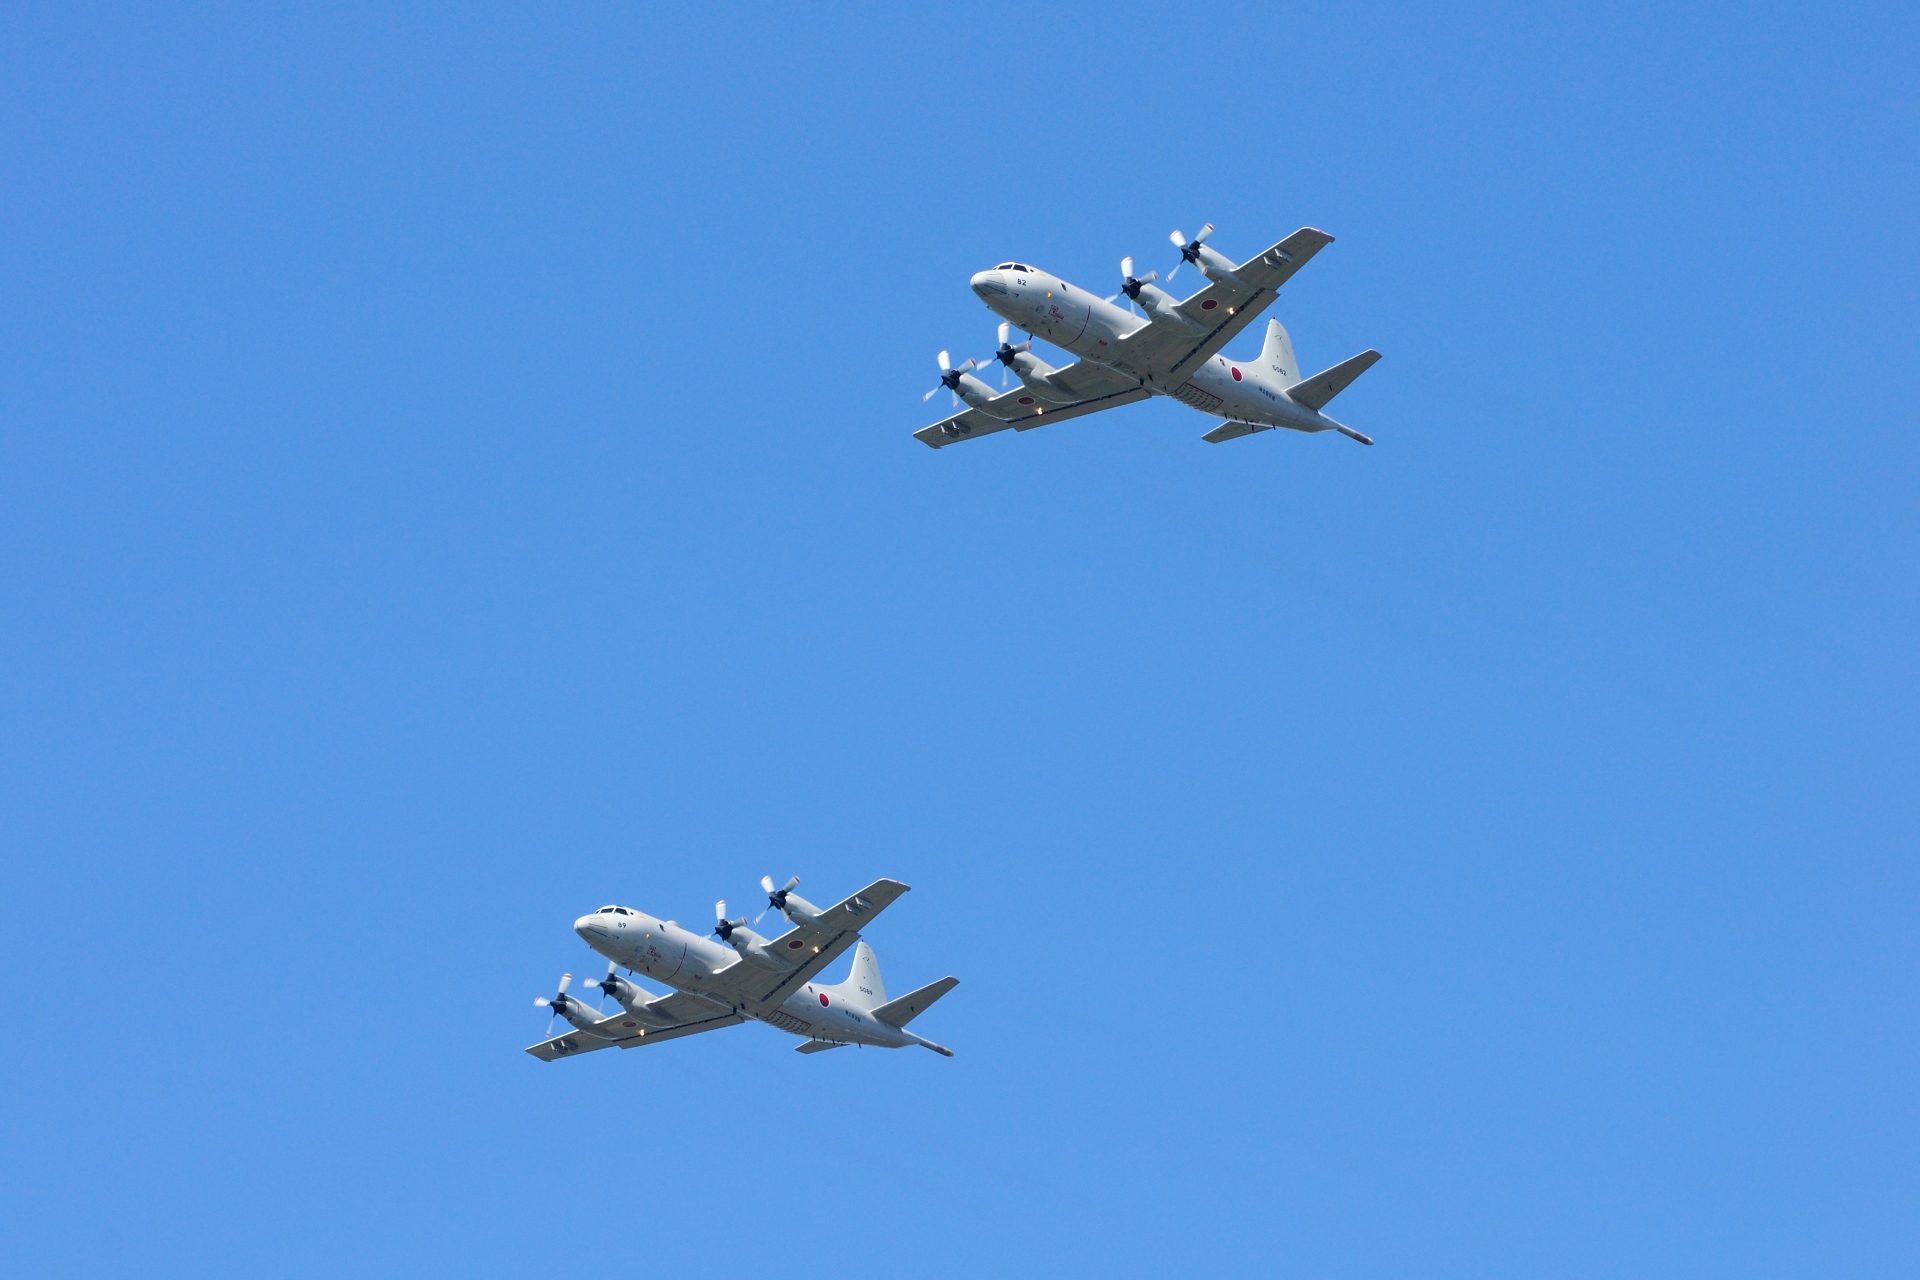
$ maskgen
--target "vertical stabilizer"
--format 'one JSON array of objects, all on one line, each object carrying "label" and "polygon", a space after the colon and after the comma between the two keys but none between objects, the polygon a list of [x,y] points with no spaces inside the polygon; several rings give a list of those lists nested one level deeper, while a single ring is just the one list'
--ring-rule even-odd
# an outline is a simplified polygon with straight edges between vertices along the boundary
[{"label": "vertical stabilizer", "polygon": [[1261,357],[1262,372],[1276,380],[1275,386],[1290,387],[1300,380],[1297,362],[1288,333],[1277,319],[1270,321]]},{"label": "vertical stabilizer", "polygon": [[850,977],[843,986],[851,1000],[856,1000],[864,1007],[871,1009],[888,1003],[876,955],[865,941],[856,944]]}]

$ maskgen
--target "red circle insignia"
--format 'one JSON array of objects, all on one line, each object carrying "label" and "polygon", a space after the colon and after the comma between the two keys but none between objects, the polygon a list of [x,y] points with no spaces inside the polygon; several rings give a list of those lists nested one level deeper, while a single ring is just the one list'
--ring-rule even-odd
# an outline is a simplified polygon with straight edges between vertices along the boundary
[{"label": "red circle insignia", "polygon": [[823,1007],[827,1007],[829,1004],[829,997],[824,993],[819,994],[819,1002]]},{"label": "red circle insignia", "polygon": [[1232,376],[1235,381],[1242,381],[1242,373],[1235,367],[1231,369]]},{"label": "red circle insignia", "polygon": [[1035,399],[1030,396],[1020,396],[1017,403],[1024,405],[1031,405],[1035,403]]},{"label": "red circle insignia", "polygon": [[1215,309],[1218,305],[1218,301],[1214,299],[1208,299],[1202,303],[1202,310],[1210,310]]}]

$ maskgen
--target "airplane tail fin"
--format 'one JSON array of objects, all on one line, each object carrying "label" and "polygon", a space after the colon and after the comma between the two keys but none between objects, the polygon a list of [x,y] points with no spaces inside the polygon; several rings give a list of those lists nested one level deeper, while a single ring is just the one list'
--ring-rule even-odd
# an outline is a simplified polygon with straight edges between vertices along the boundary
[{"label": "airplane tail fin", "polygon": [[1289,387],[1301,381],[1298,366],[1288,333],[1276,318],[1270,321],[1261,357],[1263,371],[1272,375],[1279,387]]},{"label": "airplane tail fin", "polygon": [[856,944],[850,977],[843,986],[849,990],[849,999],[855,999],[866,1008],[872,1009],[887,1004],[887,999],[876,955],[865,941]]}]

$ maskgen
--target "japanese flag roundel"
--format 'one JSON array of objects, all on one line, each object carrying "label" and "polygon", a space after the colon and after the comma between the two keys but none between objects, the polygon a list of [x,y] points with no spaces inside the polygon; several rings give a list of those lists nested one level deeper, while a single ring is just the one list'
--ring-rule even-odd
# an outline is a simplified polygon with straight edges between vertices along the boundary
[{"label": "japanese flag roundel", "polygon": [[821,993],[819,996],[819,1001],[822,1006],[825,1007],[829,1006],[829,998],[827,994]]}]

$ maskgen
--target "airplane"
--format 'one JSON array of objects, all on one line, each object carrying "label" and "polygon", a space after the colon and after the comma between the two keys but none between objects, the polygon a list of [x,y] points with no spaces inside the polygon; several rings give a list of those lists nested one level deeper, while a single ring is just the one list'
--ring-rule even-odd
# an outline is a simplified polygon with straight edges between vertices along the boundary
[{"label": "airplane", "polygon": [[[550,1008],[549,1033],[554,1016],[563,1017],[574,1029],[525,1050],[545,1062],[615,1046],[630,1049],[755,1020],[803,1038],[799,1053],[815,1053],[851,1044],[895,1048],[918,1045],[950,1058],[954,1052],[905,1028],[959,982],[952,975],[889,1001],[876,958],[858,930],[910,888],[897,881],[881,878],[827,910],[820,909],[794,893],[798,875],[777,888],[770,876],[761,879],[770,910],[778,911],[794,928],[774,939],[762,938],[743,917],[728,919],[725,899],[716,903],[716,943],[675,923],[614,904],[575,920],[574,930],[597,952],[609,959],[606,975],[581,984],[614,999],[619,1009],[608,1016],[568,993],[572,974],[563,974],[556,996],[536,998],[535,1007]],[[855,951],[849,977],[839,984],[825,985],[814,978],[850,947]],[[660,996],[618,975],[621,967],[674,989]]]},{"label": "airplane", "polygon": [[[1189,262],[1205,277],[1205,288],[1181,301],[1156,286],[1158,271],[1136,278],[1132,257],[1123,258],[1121,290],[1103,299],[1033,266],[1009,261],[972,276],[971,288],[1001,318],[998,350],[990,357],[954,365],[948,351],[938,353],[941,380],[922,400],[948,388],[956,413],[913,434],[933,449],[1007,429],[1023,430],[1164,395],[1224,422],[1201,437],[1212,444],[1280,427],[1308,433],[1335,431],[1368,446],[1373,439],[1323,413],[1326,404],[1381,357],[1371,349],[1309,377],[1301,378],[1289,336],[1278,320],[1271,321],[1258,359],[1234,361],[1219,352],[1272,302],[1283,284],[1334,237],[1305,227],[1239,265],[1206,243],[1215,228],[1209,223],[1190,239],[1176,229],[1169,238],[1182,255],[1166,282]],[[1020,379],[1018,388],[997,393],[974,373],[995,361]],[[1031,352],[1036,335],[1080,358],[1057,370]],[[1015,327],[1030,335],[1016,346],[1009,341]]]}]

